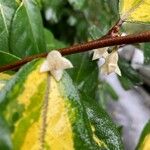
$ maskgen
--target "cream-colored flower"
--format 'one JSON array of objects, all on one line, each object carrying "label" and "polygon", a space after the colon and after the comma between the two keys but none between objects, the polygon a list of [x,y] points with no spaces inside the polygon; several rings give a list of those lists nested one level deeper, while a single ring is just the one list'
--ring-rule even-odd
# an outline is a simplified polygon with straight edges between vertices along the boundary
[{"label": "cream-colored flower", "polygon": [[108,47],[106,47],[102,48],[94,49],[94,52],[92,60],[95,60],[100,58],[104,58],[104,59],[109,55],[107,49],[108,51]]},{"label": "cream-colored flower", "polygon": [[104,48],[95,49],[94,52],[92,60],[95,60],[100,58],[104,58],[104,59],[109,55],[107,49],[108,51],[108,47],[104,47]]},{"label": "cream-colored flower", "polygon": [[101,69],[101,73],[104,74],[109,74],[113,72],[114,72],[121,76],[121,72],[118,65],[118,52],[114,50],[114,51],[111,52],[108,56],[107,58],[106,56],[105,62],[102,66]]},{"label": "cream-colored flower", "polygon": [[73,66],[71,62],[67,59],[63,57],[62,57],[61,53],[55,50],[51,51],[48,55],[47,58],[42,65],[40,69],[40,72],[45,72],[50,71],[50,72],[54,77],[58,82],[62,77],[64,68],[65,69],[72,68],[73,68]]}]

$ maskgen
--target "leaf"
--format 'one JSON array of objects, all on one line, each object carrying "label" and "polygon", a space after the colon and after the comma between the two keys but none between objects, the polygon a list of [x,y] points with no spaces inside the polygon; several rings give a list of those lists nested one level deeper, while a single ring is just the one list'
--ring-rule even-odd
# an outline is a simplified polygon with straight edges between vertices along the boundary
[{"label": "leaf", "polygon": [[120,134],[118,131],[116,126],[112,121],[108,114],[100,107],[99,106],[96,101],[95,101],[86,95],[86,93],[81,92],[82,98],[83,101],[88,115],[88,119],[90,120],[92,126],[94,126],[96,135],[99,139],[103,139],[104,143],[106,144],[108,149],[111,150],[123,150],[123,144],[121,139]]},{"label": "leaf", "polygon": [[11,21],[15,11],[15,2],[12,0],[0,0],[0,51],[4,51],[7,52],[11,51],[9,49],[9,37],[10,27]]},{"label": "leaf", "polygon": [[109,83],[105,82],[103,84],[104,88],[103,86],[105,93],[106,93],[110,95],[113,100],[118,100],[119,99],[118,95],[111,85]]},{"label": "leaf", "polygon": [[150,43],[145,43],[144,46],[144,63],[148,65],[150,64]]},{"label": "leaf", "polygon": [[108,108],[106,107],[107,105],[108,100],[110,100],[110,98],[115,101],[117,101],[119,98],[118,94],[116,92],[110,84],[105,81],[101,81],[100,79],[99,83],[100,82],[98,86],[97,95],[98,102],[99,106],[106,110]]},{"label": "leaf", "polygon": [[132,83],[132,82],[128,77],[124,77],[124,75],[122,76],[118,76],[118,78],[120,82],[121,83],[123,88],[126,90],[128,90],[134,87],[134,83]]},{"label": "leaf", "polygon": [[83,91],[88,95],[93,98],[96,98],[96,94],[98,87],[99,82],[98,79],[98,69],[97,62],[93,62],[90,55],[87,53],[83,54],[79,54],[71,55],[68,57],[69,59],[72,63],[74,67],[73,69],[69,70],[68,71],[73,81],[77,86],[77,88],[81,91]]},{"label": "leaf", "polygon": [[[93,25],[95,25],[95,27],[94,27],[97,31],[99,30],[98,34],[95,36],[99,38],[103,35],[105,35],[111,27],[119,18],[118,11],[118,4],[117,6],[118,0],[103,0],[97,1],[99,0],[94,0],[92,1],[86,1],[86,9],[84,9],[84,13],[88,22],[93,29]],[[97,28],[97,29],[95,28],[96,26]],[[100,34],[101,36],[99,36]]]},{"label": "leaf", "polygon": [[46,51],[43,27],[42,22],[40,11],[38,6],[35,0],[22,0],[24,1],[20,2],[18,7],[16,11],[13,19],[12,22],[10,34],[10,44],[11,52],[15,55],[22,58],[23,57],[24,57],[35,54],[44,52]]},{"label": "leaf", "polygon": [[0,149],[3,150],[11,150],[12,148],[12,144],[10,135],[10,131],[7,124],[3,118],[2,118],[0,114]]},{"label": "leaf", "polygon": [[18,60],[20,60],[20,58],[12,54],[2,51],[0,51],[0,66],[1,66],[14,62]]},{"label": "leaf", "polygon": [[142,81],[139,74],[137,74],[139,73],[135,71],[137,70],[134,70],[128,62],[123,59],[120,58],[119,61],[119,67],[121,70],[122,75],[120,78],[118,75],[118,78],[120,81],[124,89],[127,90],[137,85],[141,85],[142,83]]},{"label": "leaf", "polygon": [[150,23],[150,13],[149,15],[150,9],[150,1],[148,0],[120,0],[119,9],[121,18],[126,21],[133,22],[137,22]]},{"label": "leaf", "polygon": [[52,34],[50,30],[49,32],[49,30],[45,28],[44,31],[45,38],[46,42],[46,47],[47,51],[48,51],[60,48],[64,48],[65,46],[65,44],[63,42],[59,41],[58,40],[54,38],[53,34]]},{"label": "leaf", "polygon": [[52,77],[46,73],[42,74],[39,72],[43,60],[35,60],[29,63],[19,70],[12,79],[8,81],[4,88],[0,91],[0,114],[4,116],[6,121],[10,128],[13,146],[13,149],[42,149],[51,148],[52,150],[61,149],[77,149],[90,150],[107,149],[107,146],[104,144],[103,139],[99,139],[95,134],[91,127],[85,110],[78,93],[69,76],[67,73],[64,73],[62,80],[58,82]]},{"label": "leaf", "polygon": [[142,132],[141,136],[139,140],[139,142],[136,148],[136,150],[149,150],[150,148],[150,121],[148,121],[148,122],[145,126]]},{"label": "leaf", "polygon": [[89,33],[90,37],[94,40],[98,39],[104,35],[104,34],[97,26],[93,25],[90,27],[89,28]]}]

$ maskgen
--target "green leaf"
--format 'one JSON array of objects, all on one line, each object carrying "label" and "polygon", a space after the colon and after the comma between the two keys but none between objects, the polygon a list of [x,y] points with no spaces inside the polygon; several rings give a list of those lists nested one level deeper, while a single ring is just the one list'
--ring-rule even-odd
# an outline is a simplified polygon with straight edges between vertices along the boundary
[{"label": "green leaf", "polygon": [[91,38],[94,40],[98,39],[104,35],[104,34],[97,26],[93,25],[89,28],[89,33]]},{"label": "green leaf", "polygon": [[111,27],[119,18],[118,12],[118,8],[117,3],[118,5],[118,0],[95,0],[91,1],[86,1],[86,8],[84,9],[84,13],[89,24],[91,26],[95,25],[101,32],[104,36],[106,34]]},{"label": "green leaf", "polygon": [[103,85],[104,87],[104,91],[108,94],[110,95],[113,100],[118,100],[119,97],[118,96],[116,92],[110,84],[106,82],[102,83],[105,85]]},{"label": "green leaf", "polygon": [[114,101],[118,100],[119,96],[118,98],[118,95],[111,85],[105,81],[99,81],[99,83],[97,93],[98,104],[104,109],[106,109],[106,105],[108,101],[106,100],[110,100],[110,96],[112,99],[112,100],[116,100]]},{"label": "green leaf", "polygon": [[61,41],[58,41],[58,40],[54,38],[53,34],[47,29],[44,29],[44,33],[46,42],[46,47],[47,51],[54,50],[55,49],[64,48],[65,47],[65,43],[64,45]]},{"label": "green leaf", "polygon": [[123,76],[118,76],[118,78],[120,81],[124,89],[127,90],[137,85],[141,85],[142,83],[142,81],[138,73],[137,71],[136,73],[136,69],[135,71],[131,66],[126,60],[122,59],[120,59],[119,62],[119,67],[121,71],[122,75]]},{"label": "green leaf", "polygon": [[120,135],[119,131],[118,131],[116,126],[112,121],[108,114],[107,114],[103,108],[99,107],[98,103],[95,100],[88,97],[86,93],[81,92],[82,98],[84,104],[88,115],[88,119],[90,120],[91,125],[95,128],[95,132],[96,136],[100,139],[102,139],[107,146],[107,149],[112,150],[123,150],[123,144]]},{"label": "green leaf", "polygon": [[134,83],[132,83],[132,82],[128,77],[120,76],[122,77],[118,76],[118,78],[120,82],[121,83],[123,88],[126,90],[128,90],[134,87]]},{"label": "green leaf", "polygon": [[2,51],[0,51],[0,66],[2,66],[16,61],[22,59],[12,54]]},{"label": "green leaf", "polygon": [[145,126],[143,130],[138,144],[136,148],[136,150],[149,150],[150,148],[150,121],[148,121],[148,122]]},{"label": "green leaf", "polygon": [[76,85],[79,91],[81,91],[85,93],[90,97],[98,101],[100,106],[101,105],[104,109],[105,107],[106,98],[109,96],[110,96],[115,100],[119,99],[117,94],[114,90],[109,84],[105,82],[99,81],[98,75],[99,75],[97,62],[96,61],[92,61],[91,56],[87,53],[84,54],[79,54],[71,55],[68,57],[73,64],[74,66],[74,68],[70,70],[67,70],[67,71],[70,75],[72,77],[73,81]]},{"label": "green leaf", "polygon": [[96,98],[96,94],[99,82],[98,79],[98,68],[97,63],[96,61],[92,61],[91,57],[88,53],[80,54],[70,55],[69,58],[70,60],[74,66],[74,68],[70,70],[68,70],[68,72],[79,90],[82,91],[83,91],[88,95],[93,98]]},{"label": "green leaf", "polygon": [[15,8],[15,2],[12,0],[0,0],[0,51],[1,51],[9,52],[9,38],[10,26],[12,18],[14,14]]},{"label": "green leaf", "polygon": [[68,0],[69,3],[73,6],[75,10],[81,10],[79,9],[83,8],[85,1],[86,0]]},{"label": "green leaf", "polygon": [[150,7],[150,1],[148,0],[127,0],[129,1],[125,0],[120,0],[119,8],[120,12],[120,15],[123,20],[133,22],[137,22],[150,23],[150,17],[149,13]]},{"label": "green leaf", "polygon": [[150,64],[150,43],[145,43],[144,46],[144,62],[147,66],[148,65]]},{"label": "green leaf", "polygon": [[46,47],[45,43],[44,34],[41,16],[39,8],[37,4],[34,0],[24,0],[20,2],[18,7],[16,11],[13,19],[12,22],[10,34],[10,44],[11,52],[15,55],[22,58],[23,57],[39,53],[41,53],[46,51]]},{"label": "green leaf", "polygon": [[12,148],[12,144],[11,140],[10,133],[8,126],[6,122],[1,116],[0,114],[0,149],[3,150],[11,150]]}]

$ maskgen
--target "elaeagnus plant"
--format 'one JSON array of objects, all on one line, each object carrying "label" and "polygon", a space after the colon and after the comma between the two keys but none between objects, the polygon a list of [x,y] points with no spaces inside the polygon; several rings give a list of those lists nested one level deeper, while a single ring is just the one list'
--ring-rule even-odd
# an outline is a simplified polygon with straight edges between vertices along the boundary
[{"label": "elaeagnus plant", "polygon": [[[116,73],[123,86],[127,89],[143,83],[143,79],[136,70],[131,67],[129,62],[119,56],[118,49],[125,47],[127,44],[131,44],[144,50],[145,60],[145,65],[148,65],[150,61],[150,29],[149,25],[150,21],[150,0],[53,0],[0,0],[0,98],[0,150],[98,150],[123,150],[124,146],[122,141],[122,137],[118,127],[109,116],[105,108],[105,101],[108,94],[112,99],[117,100],[118,96],[112,87],[106,82],[98,78],[102,74],[108,75],[112,73]],[[144,129],[139,142],[136,148],[138,150],[150,150],[150,123],[148,122]],[[135,23],[142,26],[138,33],[134,30]],[[104,63],[98,67],[97,61],[103,59]],[[128,29],[131,25],[132,32]]]}]

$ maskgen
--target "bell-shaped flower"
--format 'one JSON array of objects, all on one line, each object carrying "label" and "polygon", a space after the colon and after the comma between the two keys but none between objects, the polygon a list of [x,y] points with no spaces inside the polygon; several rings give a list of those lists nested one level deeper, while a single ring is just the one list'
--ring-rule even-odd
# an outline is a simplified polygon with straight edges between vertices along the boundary
[{"label": "bell-shaped flower", "polygon": [[107,49],[108,51],[108,47],[104,47],[104,48],[95,49],[94,52],[92,60],[101,59],[99,58],[104,58],[104,59],[109,55]]},{"label": "bell-shaped flower", "polygon": [[40,69],[40,72],[45,72],[50,71],[51,75],[53,75],[54,78],[58,81],[62,78],[63,72],[64,69],[73,68],[73,66],[71,62],[67,59],[63,57],[62,57],[61,53],[55,50],[51,51],[47,56],[47,58],[43,63]]},{"label": "bell-shaped flower", "polygon": [[118,65],[118,52],[115,50],[114,50],[106,57],[105,62],[101,67],[101,73],[104,74],[109,74],[113,72],[114,72],[121,76],[121,72]]}]

